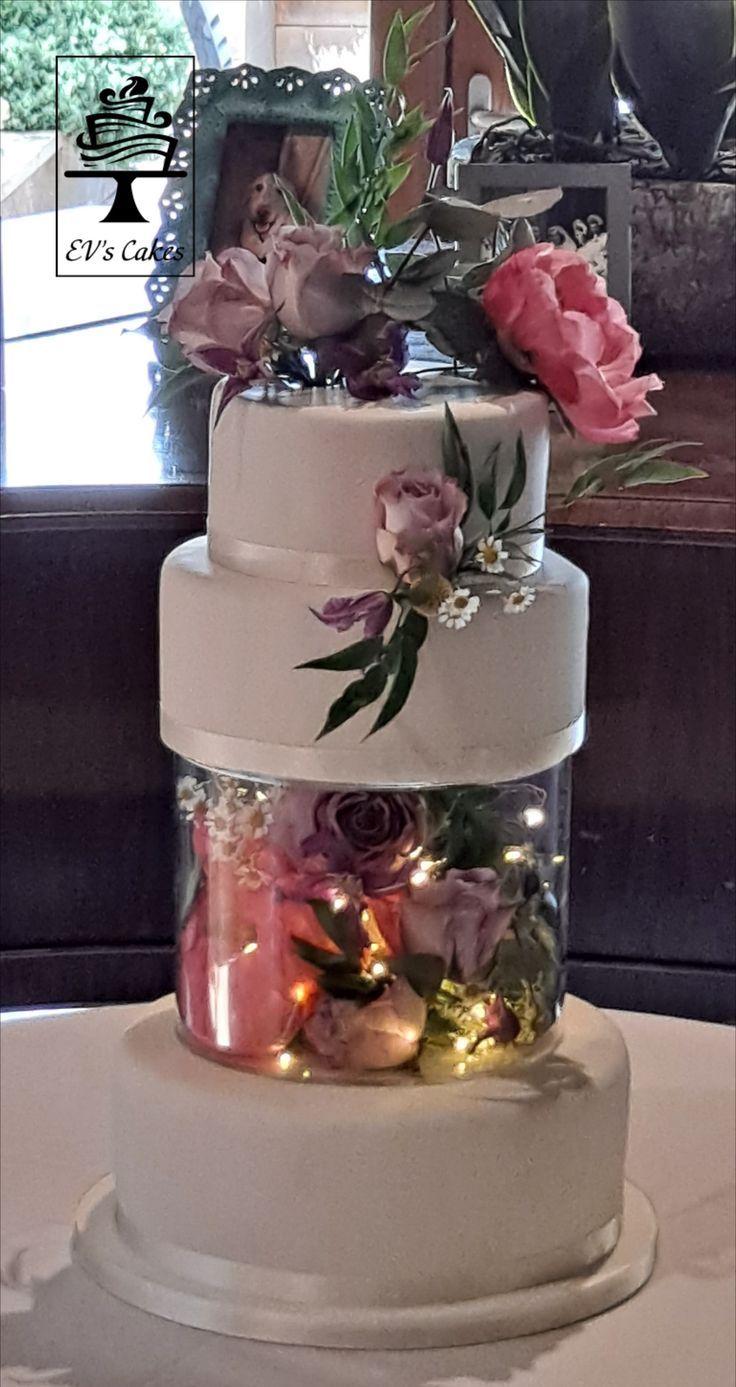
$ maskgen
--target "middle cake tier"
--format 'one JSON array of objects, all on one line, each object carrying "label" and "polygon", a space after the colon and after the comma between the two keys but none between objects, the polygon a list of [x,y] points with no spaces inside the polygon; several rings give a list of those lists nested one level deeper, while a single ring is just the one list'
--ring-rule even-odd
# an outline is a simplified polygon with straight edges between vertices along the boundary
[{"label": "middle cake tier", "polygon": [[[161,728],[165,744],[192,762],[270,779],[300,779],[337,785],[391,786],[489,783],[517,779],[555,765],[575,751],[583,739],[588,585],[584,573],[547,549],[544,562],[530,580],[536,598],[527,611],[510,615],[499,601],[484,601],[468,630],[452,631],[433,623],[420,657],[420,667],[409,701],[399,715],[376,735],[365,739],[376,713],[369,707],[320,742],[316,741],[328,705],[351,675],[295,668],[303,662],[341,649],[345,638],[319,625],[313,614],[333,592],[332,588],[250,575],[213,563],[204,536],[177,547],[164,563],[161,588]],[[375,560],[376,587],[385,581],[385,571]]]}]

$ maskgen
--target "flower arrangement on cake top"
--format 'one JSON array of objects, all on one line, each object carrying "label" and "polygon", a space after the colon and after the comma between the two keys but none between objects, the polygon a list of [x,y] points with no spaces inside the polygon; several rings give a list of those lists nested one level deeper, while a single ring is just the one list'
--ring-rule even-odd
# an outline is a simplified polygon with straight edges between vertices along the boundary
[{"label": "flower arrangement on cake top", "polygon": [[[545,190],[475,206],[439,186],[453,140],[452,92],[446,91],[434,121],[406,105],[400,84],[425,51],[413,46],[429,7],[410,16],[395,15],[386,40],[381,95],[356,89],[351,116],[333,153],[333,195],[329,225],[316,224],[287,186],[275,180],[291,220],[264,235],[260,253],[238,246],[200,260],[158,319],[192,366],[223,378],[215,424],[232,398],[256,386],[267,396],[281,389],[341,387],[358,400],[370,402],[415,395],[421,380],[408,366],[407,331],[420,330],[452,363],[452,369],[498,393],[534,387],[546,394],[567,428],[595,444],[636,444],[641,419],[656,413],[647,396],[663,387],[657,374],[635,375],[642,346],[621,305],[607,294],[605,283],[576,252],[537,242],[528,217],[545,211],[561,197],[560,190]],[[430,620],[453,632],[468,626],[486,595],[500,601],[507,615],[524,613],[534,601],[532,545],[544,529],[543,513],[519,525],[512,514],[525,488],[527,468],[523,437],[519,435],[512,474],[500,487],[498,450],[489,454],[481,475],[474,478],[467,449],[451,409],[446,406],[442,471],[391,472],[374,489],[377,554],[396,579],[390,589],[332,598],[314,615],[340,633],[362,625],[362,638],[341,651],[307,662],[304,668],[362,672],[332,704],[319,736],[326,735],[372,703],[383,701],[370,733],[387,725],[406,703]],[[594,458],[569,491],[568,503],[607,487],[625,488],[704,475],[665,456],[676,444],[658,442]],[[424,134],[432,172],[424,199],[398,223],[391,215],[390,199],[410,171],[407,145]],[[488,258],[471,265],[461,263],[459,245],[470,239],[490,247]]]}]

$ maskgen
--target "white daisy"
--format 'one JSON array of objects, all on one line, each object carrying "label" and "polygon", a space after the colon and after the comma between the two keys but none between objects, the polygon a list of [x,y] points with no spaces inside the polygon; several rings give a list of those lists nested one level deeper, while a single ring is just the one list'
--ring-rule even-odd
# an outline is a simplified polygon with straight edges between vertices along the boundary
[{"label": "white daisy", "polygon": [[189,821],[193,818],[198,806],[204,803],[206,795],[204,786],[193,775],[186,775],[178,778],[176,789],[176,799],[180,811]]},{"label": "white daisy", "polygon": [[508,553],[503,547],[502,541],[489,534],[487,537],[479,542],[475,557],[477,566],[484,572],[491,574],[503,572],[505,563],[508,558]]},{"label": "white daisy", "polygon": [[526,585],[520,585],[518,588],[505,596],[504,605],[503,609],[505,613],[517,613],[525,611],[534,601],[536,597],[536,593],[534,589]]},{"label": "white daisy", "polygon": [[255,839],[264,837],[273,821],[273,815],[271,807],[267,799],[257,799],[238,806],[237,815],[238,828],[244,837]]},{"label": "white daisy", "polygon": [[480,598],[475,595],[471,596],[469,588],[456,588],[442,603],[438,610],[438,621],[449,629],[460,629],[467,625],[473,616],[478,610],[480,603]]},{"label": "white daisy", "polygon": [[221,795],[218,799],[209,803],[205,818],[211,854],[215,860],[225,860],[233,858],[237,851],[241,837],[236,814],[236,806],[228,795]]}]

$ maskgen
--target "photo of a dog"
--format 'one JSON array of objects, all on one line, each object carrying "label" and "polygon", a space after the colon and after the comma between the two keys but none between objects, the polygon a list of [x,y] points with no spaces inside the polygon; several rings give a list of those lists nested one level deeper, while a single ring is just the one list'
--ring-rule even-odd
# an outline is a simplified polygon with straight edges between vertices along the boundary
[{"label": "photo of a dog", "polygon": [[325,134],[305,134],[288,127],[239,123],[228,130],[222,162],[222,176],[218,194],[210,248],[215,256],[229,246],[240,246],[250,250],[262,260],[266,258],[271,237],[278,228],[292,221],[281,190],[283,186],[316,221],[324,217],[330,162],[331,138]]}]

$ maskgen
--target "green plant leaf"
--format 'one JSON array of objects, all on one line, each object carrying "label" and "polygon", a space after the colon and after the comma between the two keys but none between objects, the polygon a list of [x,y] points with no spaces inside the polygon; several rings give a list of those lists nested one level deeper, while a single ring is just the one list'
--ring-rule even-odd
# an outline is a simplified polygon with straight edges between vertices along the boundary
[{"label": "green plant leaf", "polygon": [[421,649],[427,637],[429,626],[427,618],[414,610],[409,610],[402,624],[402,633],[405,639],[411,641],[415,646],[417,650]]},{"label": "green plant leaf", "polygon": [[352,682],[331,705],[324,724],[318,735],[318,741],[336,729],[379,698],[385,689],[388,678],[388,672],[384,664],[375,664],[367,671],[363,678]]},{"label": "green plant leaf", "polygon": [[297,936],[292,936],[292,946],[297,955],[320,971],[324,971],[337,967],[344,966],[345,960],[341,955],[337,955],[313,945]]},{"label": "green plant leaf", "polygon": [[394,164],[389,168],[384,171],[383,177],[390,196],[394,194],[402,185],[411,172],[412,166],[412,160],[407,162]]},{"label": "green plant leaf", "polygon": [[419,255],[414,258],[401,273],[401,282],[405,284],[430,284],[444,278],[451,273],[455,265],[457,257],[454,249],[446,249],[427,255]]},{"label": "green plant leaf", "polygon": [[399,88],[406,77],[409,67],[409,55],[405,23],[400,11],[396,11],[391,21],[384,46],[383,57],[383,79],[387,86],[394,88]]},{"label": "green plant leaf", "polygon": [[515,460],[509,485],[500,507],[501,511],[508,511],[518,502],[522,495],[526,484],[527,470],[526,454],[523,436],[520,432],[517,438],[515,448]]},{"label": "green plant leaf", "polygon": [[398,976],[403,976],[418,995],[425,999],[432,997],[438,990],[446,973],[446,965],[441,957],[427,952],[395,957],[390,960],[391,971]]},{"label": "green plant leaf", "polygon": [[313,219],[301,204],[287,184],[274,173],[273,177],[277,188],[287,206],[291,218],[296,226],[303,226],[311,223]]},{"label": "green plant leaf", "polygon": [[422,208],[416,208],[398,221],[393,221],[385,215],[382,220],[377,238],[378,242],[383,249],[388,250],[402,245],[415,233],[423,221]]},{"label": "green plant leaf", "polygon": [[468,511],[473,503],[473,477],[468,450],[463,440],[450,406],[446,403],[444,409],[444,418],[442,444],[443,467],[446,474],[458,483],[468,499]]},{"label": "green plant leaf", "polygon": [[643,485],[680,483],[687,480],[703,478],[709,474],[704,470],[690,465],[677,463],[673,461],[663,460],[651,463],[643,462],[635,469],[627,473],[622,480],[622,488],[627,489]]},{"label": "green plant leaf", "polygon": [[496,444],[487,457],[478,487],[478,503],[487,520],[492,523],[496,512],[497,500],[497,464],[500,451],[500,444]]},{"label": "green plant leaf", "polygon": [[563,506],[568,507],[584,497],[598,494],[605,489],[620,490],[647,484],[670,484],[706,476],[706,471],[689,464],[679,464],[666,457],[667,453],[682,447],[697,447],[701,445],[692,441],[671,442],[667,440],[653,440],[652,442],[616,453],[611,453],[595,459],[573,482],[562,502]]},{"label": "green plant leaf", "polygon": [[203,373],[197,368],[188,364],[174,371],[168,371],[164,368],[162,379],[152,392],[148,408],[168,409],[203,379]]},{"label": "green plant leaf", "polygon": [[334,911],[328,902],[320,899],[311,899],[306,903],[311,906],[320,925],[325,934],[340,950],[344,960],[352,967],[360,967],[361,937],[357,913],[352,907],[342,911]]},{"label": "green plant leaf", "polygon": [[380,658],[384,648],[383,641],[377,637],[370,637],[356,642],[335,653],[299,664],[296,669],[321,669],[342,672],[366,668]]},{"label": "green plant leaf", "polygon": [[430,0],[430,3],[421,9],[404,17],[403,24],[405,34],[408,39],[416,28],[420,26],[433,10],[434,6],[434,0]]}]

